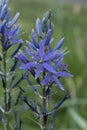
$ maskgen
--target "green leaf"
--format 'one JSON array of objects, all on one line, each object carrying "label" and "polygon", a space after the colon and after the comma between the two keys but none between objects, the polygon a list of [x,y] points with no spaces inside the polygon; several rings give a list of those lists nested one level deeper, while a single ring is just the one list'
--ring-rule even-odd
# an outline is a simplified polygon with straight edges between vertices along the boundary
[{"label": "green leaf", "polygon": [[77,111],[72,108],[71,107],[68,111],[70,115],[78,126],[83,130],[87,130],[87,121],[82,117],[81,116]]}]

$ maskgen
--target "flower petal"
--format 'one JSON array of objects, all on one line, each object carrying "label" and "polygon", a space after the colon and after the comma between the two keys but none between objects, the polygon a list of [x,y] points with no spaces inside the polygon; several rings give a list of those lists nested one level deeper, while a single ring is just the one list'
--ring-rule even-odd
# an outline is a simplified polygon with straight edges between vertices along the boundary
[{"label": "flower petal", "polygon": [[53,67],[49,64],[47,63],[43,63],[43,67],[48,71],[51,73],[57,74],[55,73],[57,73]]},{"label": "flower petal", "polygon": [[46,35],[45,44],[46,45],[48,45],[50,42],[52,34],[52,31],[53,30],[49,29]]},{"label": "flower petal", "polygon": [[10,18],[11,10],[12,9],[8,8],[6,18],[6,22],[8,22]]},{"label": "flower petal", "polygon": [[32,52],[29,50],[27,46],[25,46],[26,53],[32,58],[33,56]]},{"label": "flower petal", "polygon": [[39,55],[41,58],[42,59],[43,59],[44,53],[44,47],[45,41],[43,40],[41,40],[40,44]]},{"label": "flower petal", "polygon": [[36,30],[39,37],[42,37],[41,27],[41,23],[39,18],[37,18],[36,23]]},{"label": "flower petal", "polygon": [[19,11],[17,14],[16,12],[16,14],[12,20],[13,21],[10,21],[7,25],[8,28],[10,28],[15,24],[18,19],[20,15]]},{"label": "flower petal", "polygon": [[[3,20],[4,19],[7,7],[7,4],[5,4],[2,8],[0,14],[0,19]],[[1,0],[0,3],[1,5]]]},{"label": "flower petal", "polygon": [[64,88],[61,83],[57,77],[53,75],[54,80],[58,85],[61,90],[64,90]]},{"label": "flower petal", "polygon": [[26,44],[33,50],[37,51],[37,49],[33,44],[26,40]]},{"label": "flower petal", "polygon": [[44,61],[51,60],[54,56],[55,58],[56,51],[50,51],[49,53],[44,56]]},{"label": "flower petal", "polygon": [[63,58],[63,55],[61,55],[58,60],[55,64],[54,68],[56,69],[60,66],[61,66]]},{"label": "flower petal", "polygon": [[46,75],[44,79],[41,83],[42,86],[46,85],[50,82],[51,78],[51,75],[49,74],[47,75]]},{"label": "flower petal", "polygon": [[4,21],[0,24],[0,33],[3,33],[4,32],[4,28],[6,23],[6,20],[2,20]]},{"label": "flower petal", "polygon": [[19,30],[19,25],[17,25],[13,28],[12,28],[11,32],[10,32],[13,37],[13,34],[16,38],[18,36]]},{"label": "flower petal", "polygon": [[36,37],[34,30],[33,28],[31,34],[32,41],[36,48],[39,48],[39,45],[37,40]]},{"label": "flower petal", "polygon": [[59,71],[58,73],[57,71],[57,75],[60,77],[73,77],[73,75],[67,72],[63,72]]},{"label": "flower petal", "polygon": [[62,47],[60,46],[62,46],[64,42],[64,38],[62,38],[57,44],[55,48],[54,49],[56,50],[60,48]]},{"label": "flower petal", "polygon": [[29,62],[31,63],[27,63],[21,66],[20,69],[21,69],[25,70],[30,69],[36,66],[37,65],[33,62]]},{"label": "flower petal", "polygon": [[43,71],[43,69],[42,65],[39,64],[39,65],[36,71],[35,78],[36,79],[37,79],[41,71]]},{"label": "flower petal", "polygon": [[15,56],[18,60],[19,59],[24,63],[30,62],[29,61],[27,57],[26,57],[25,53],[20,50],[19,49],[19,53]]}]

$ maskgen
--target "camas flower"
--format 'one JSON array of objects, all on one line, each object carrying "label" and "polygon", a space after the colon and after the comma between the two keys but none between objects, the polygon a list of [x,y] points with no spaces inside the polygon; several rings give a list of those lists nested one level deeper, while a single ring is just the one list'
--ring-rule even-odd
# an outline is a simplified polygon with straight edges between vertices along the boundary
[{"label": "camas flower", "polygon": [[12,20],[10,22],[10,15],[11,11],[9,7],[8,9],[8,0],[1,0],[0,3],[0,21],[1,19],[0,26],[0,39],[3,44],[3,48],[6,52],[7,50],[7,49],[11,47],[13,45],[17,43],[23,43],[23,40],[18,38],[19,34],[19,27],[20,29],[19,25],[15,25],[15,24],[17,21],[19,17],[20,13],[16,13],[16,14]]},{"label": "camas flower", "polygon": [[26,47],[25,46],[26,52],[30,57],[30,62],[20,67],[22,69],[30,69],[36,67],[37,67],[35,78],[37,78],[40,72],[47,71],[45,72],[57,73],[53,67],[51,63],[51,60],[54,59],[55,55],[55,51],[47,52],[46,54],[45,49],[44,47],[46,46],[44,46],[45,42],[44,40],[45,39],[41,40],[40,44],[40,48],[39,49],[38,48],[36,52],[35,50],[32,51],[28,49],[30,48]]},{"label": "camas flower", "polygon": [[[72,77],[72,76],[68,71],[67,66],[62,62],[66,53],[65,49],[64,51],[60,50],[61,47],[64,42],[64,38],[61,39],[54,48],[54,49],[51,48],[52,40],[52,38],[53,28],[49,28],[48,23],[48,22],[50,19],[50,17],[48,13],[49,19],[46,14],[46,18],[43,19],[47,20],[45,22],[46,26],[44,28],[46,29],[43,29],[41,28],[42,24],[39,19],[36,22],[36,26],[37,36],[38,37],[40,38],[39,43],[36,37],[35,31],[33,30],[32,29],[31,37],[32,43],[28,41],[26,41],[27,46],[25,46],[25,52],[20,51],[16,57],[21,60],[24,63],[21,67],[20,65],[20,69],[27,70],[31,71],[31,69],[34,70],[35,74],[35,79],[40,78],[41,84],[43,86],[55,83],[58,85],[61,90],[65,90],[64,89],[60,81],[60,78],[63,77]],[[37,22],[38,22],[40,23],[37,24]]]},{"label": "camas flower", "polygon": [[11,29],[10,27],[10,29],[6,26],[4,30],[4,44],[3,42],[4,46],[5,51],[6,50],[12,46],[13,45],[17,43],[23,43],[23,40],[18,38],[19,34],[19,25],[16,25],[16,26]]}]

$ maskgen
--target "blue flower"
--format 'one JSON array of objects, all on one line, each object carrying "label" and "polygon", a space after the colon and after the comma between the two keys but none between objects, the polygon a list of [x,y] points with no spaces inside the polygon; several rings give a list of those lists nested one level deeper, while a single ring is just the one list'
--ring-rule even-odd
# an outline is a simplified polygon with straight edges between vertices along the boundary
[{"label": "blue flower", "polygon": [[23,43],[23,40],[18,38],[19,34],[19,25],[17,25],[11,29],[10,27],[10,29],[6,26],[5,25],[4,32],[4,43],[3,41],[4,46],[4,50],[6,50],[12,46],[13,45],[17,43]]},{"label": "blue flower", "polygon": [[[45,43],[45,39],[42,39],[40,42],[39,47],[40,48],[38,48],[29,42],[27,41],[26,40],[27,46],[25,46],[25,48],[26,52],[24,53],[19,53],[19,55],[17,57],[25,64],[23,65],[19,68],[25,70],[29,70],[33,69],[35,72],[35,78],[36,80],[39,76],[41,72],[43,76],[43,73],[45,73],[44,78],[41,82],[42,87],[43,86],[48,84],[48,85],[52,83],[56,83],[59,87],[61,90],[65,90],[64,89],[60,81],[60,78],[65,77],[71,77],[73,76],[69,73],[66,65],[62,63],[63,59],[65,55],[65,51],[59,51],[58,47],[57,47],[53,49],[52,50],[50,46],[50,50],[49,48]],[[61,41],[62,43],[62,40]]]},{"label": "blue flower", "polygon": [[15,58],[20,59],[21,62],[25,63],[25,64],[29,62],[29,61],[24,52],[21,51],[23,50],[19,50],[18,54],[15,56]]},{"label": "blue flower", "polygon": [[25,47],[26,51],[26,52],[29,56],[30,58],[28,59],[31,61],[27,63],[20,67],[21,69],[25,69],[25,70],[29,69],[36,68],[36,72],[35,77],[36,78],[39,76],[40,72],[44,72],[42,71],[54,73],[56,74],[57,73],[53,67],[51,62],[54,58],[56,53],[55,51],[47,52],[45,52],[45,40],[43,40],[45,39],[41,40],[40,44],[39,47],[40,45],[39,49],[35,50],[31,50],[27,47]]},{"label": "blue flower", "polygon": [[64,90],[64,88],[60,81],[60,78],[65,77],[73,77],[71,76],[73,75],[68,72],[64,72],[61,71],[57,72],[57,74],[53,74],[51,73],[47,74],[45,78],[44,79],[41,84],[42,84],[42,86],[51,84],[56,83],[61,90]]},{"label": "blue flower", "polygon": [[0,21],[1,19],[0,26],[0,38],[3,45],[3,49],[6,51],[12,46],[17,43],[23,43],[23,40],[21,39],[19,39],[19,32],[20,28],[19,25],[15,25],[15,24],[17,21],[19,17],[20,13],[16,13],[16,14],[12,20],[10,22],[10,15],[11,11],[9,7],[8,9],[8,0],[2,1],[4,0],[2,0],[0,4]]},{"label": "blue flower", "polygon": [[53,33],[53,27],[51,21],[51,17],[50,12],[45,15],[41,22],[39,18],[36,21],[36,32],[38,33],[35,33],[34,29],[32,29],[31,36],[31,42],[27,41],[26,40],[25,52],[20,51],[16,57],[23,62],[23,65],[20,66],[20,69],[25,70],[31,71],[32,70],[34,71],[35,75],[34,74],[35,79],[39,78],[42,86],[44,86],[56,83],[62,91],[63,90],[64,90],[63,86],[60,81],[60,78],[65,77],[72,77],[72,76],[68,71],[67,65],[63,64],[63,60],[66,53],[66,51],[64,50],[60,50],[64,42],[64,38],[61,39],[54,48],[53,50],[51,46],[51,45],[53,41],[52,35]]}]

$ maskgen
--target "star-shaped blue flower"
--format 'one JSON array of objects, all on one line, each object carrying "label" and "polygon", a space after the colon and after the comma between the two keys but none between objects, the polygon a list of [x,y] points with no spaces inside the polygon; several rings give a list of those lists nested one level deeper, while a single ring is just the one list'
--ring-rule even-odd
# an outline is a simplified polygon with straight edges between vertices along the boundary
[{"label": "star-shaped blue flower", "polygon": [[51,46],[53,40],[52,36],[54,27],[52,23],[51,24],[50,16],[49,12],[42,20],[42,23],[39,18],[38,20],[37,18],[36,23],[36,29],[37,35],[34,30],[35,29],[32,29],[31,36],[31,42],[27,41],[26,42],[27,46],[25,46],[25,52],[20,51],[18,55],[16,57],[23,62],[23,65],[19,67],[21,68],[19,69],[27,70],[31,72],[31,70],[33,70],[35,79],[39,78],[40,79],[39,81],[41,82],[40,85],[45,86],[47,85],[56,83],[59,87],[61,90],[65,90],[64,89],[60,81],[60,78],[65,77],[72,77],[72,76],[68,71],[67,65],[63,64],[63,60],[66,53],[66,52],[64,49],[63,51],[59,49],[62,47],[62,46],[64,42],[64,38],[61,39],[53,49]]},{"label": "star-shaped blue flower", "polygon": [[[52,73],[56,74],[57,73],[54,68],[52,64],[52,60],[53,60],[57,52],[56,51],[46,52],[45,51],[45,40],[43,40],[45,39],[41,40],[39,47],[39,49],[38,49],[34,47],[31,48],[34,50],[31,50],[27,47],[25,47],[27,55],[28,54],[30,58],[29,60],[31,61],[27,63],[20,67],[21,69],[25,69],[25,70],[29,69],[34,68],[36,69],[35,78],[37,78],[39,76],[40,72],[44,72],[43,71]],[[28,45],[30,45],[29,41],[28,43],[27,41]]]}]

